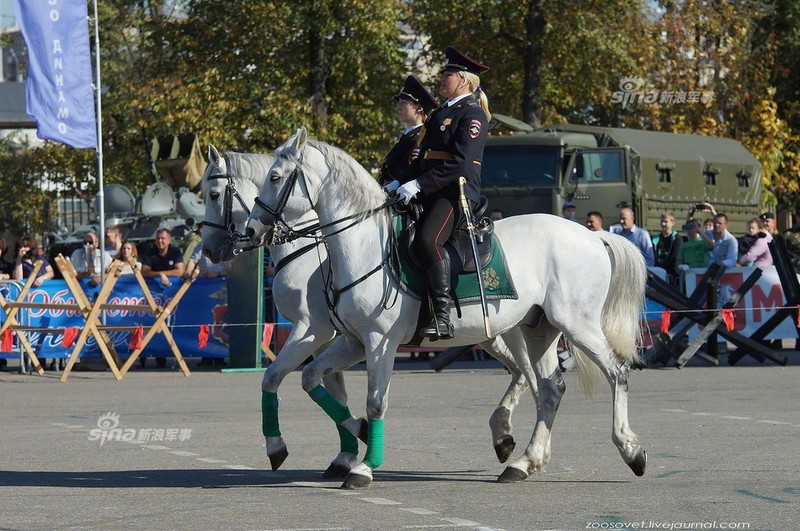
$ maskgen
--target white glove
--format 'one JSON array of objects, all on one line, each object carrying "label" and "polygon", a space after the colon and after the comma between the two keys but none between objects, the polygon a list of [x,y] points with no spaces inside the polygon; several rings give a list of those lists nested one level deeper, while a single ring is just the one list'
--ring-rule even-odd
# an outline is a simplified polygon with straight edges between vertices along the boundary
[{"label": "white glove", "polygon": [[397,189],[396,193],[402,202],[407,205],[413,197],[417,195],[421,190],[418,180],[415,179],[404,184]]},{"label": "white glove", "polygon": [[690,269],[689,265],[687,264],[679,264],[677,267],[678,270],[682,271],[686,271]]},{"label": "white glove", "polygon": [[400,184],[398,180],[393,180],[393,181],[383,186],[383,190],[387,193],[391,193],[398,189],[400,186]]}]

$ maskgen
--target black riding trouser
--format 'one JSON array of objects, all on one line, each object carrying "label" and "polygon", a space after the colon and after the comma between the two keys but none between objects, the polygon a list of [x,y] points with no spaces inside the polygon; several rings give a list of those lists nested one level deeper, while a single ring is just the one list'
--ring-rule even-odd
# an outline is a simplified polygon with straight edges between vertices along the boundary
[{"label": "black riding trouser", "polygon": [[447,257],[444,245],[452,234],[460,219],[458,207],[458,199],[440,197],[432,200],[423,202],[423,214],[417,225],[415,240],[415,246],[424,270],[442,261]]}]

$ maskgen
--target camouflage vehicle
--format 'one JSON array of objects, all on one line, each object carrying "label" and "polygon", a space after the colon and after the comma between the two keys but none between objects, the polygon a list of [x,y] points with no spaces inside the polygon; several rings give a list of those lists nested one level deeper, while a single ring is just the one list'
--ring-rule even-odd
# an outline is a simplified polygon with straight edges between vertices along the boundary
[{"label": "camouflage vehicle", "polygon": [[[490,199],[490,209],[502,209],[504,216],[536,212],[560,214],[562,205],[569,200],[576,205],[577,218],[583,222],[588,211],[599,211],[604,215],[606,228],[617,221],[618,210],[627,205],[634,210],[637,224],[653,232],[660,230],[660,213],[671,209],[676,215],[676,230],[680,230],[688,210],[695,204],[711,202],[718,212],[728,214],[731,233],[742,233],[748,220],[758,215],[760,207],[762,166],[738,141],[704,136],[565,124],[545,127],[537,130],[527,129],[516,120],[496,115],[485,149],[482,172],[482,192]],[[699,212],[695,215],[704,219],[712,215],[708,212]]]}]

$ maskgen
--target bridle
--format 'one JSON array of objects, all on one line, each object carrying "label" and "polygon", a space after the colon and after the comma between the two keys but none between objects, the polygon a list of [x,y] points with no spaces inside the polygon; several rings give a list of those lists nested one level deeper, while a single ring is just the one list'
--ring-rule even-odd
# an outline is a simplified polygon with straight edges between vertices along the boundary
[{"label": "bridle", "polygon": [[248,216],[250,215],[250,210],[238,191],[228,168],[230,167],[230,159],[226,155],[223,159],[225,163],[225,173],[216,174],[207,177],[208,181],[223,179],[227,179],[223,199],[223,220],[222,224],[215,223],[203,220],[203,227],[209,227],[226,232],[229,241],[232,245],[234,255],[257,248],[257,246],[237,247],[236,245],[241,242],[250,241],[246,236],[236,231],[232,211],[234,198],[238,201]]},{"label": "bridle", "polygon": [[[285,210],[289,199],[293,192],[298,180],[298,176],[304,179],[304,175],[297,164],[289,176],[287,184],[283,188],[277,205],[274,209],[265,203],[257,196],[253,202],[273,218],[270,231],[272,236],[266,241],[276,245],[286,243],[302,237],[309,236],[318,232],[321,228],[319,223],[314,223],[301,229],[295,229],[286,222],[283,216]],[[309,203],[312,210],[314,209],[314,203],[309,194],[307,194]]]},{"label": "bridle", "polygon": [[[259,196],[255,198],[254,203],[270,215],[273,219],[270,231],[272,235],[270,242],[275,245],[289,242],[304,237],[310,237],[319,238],[324,229],[337,225],[345,221],[354,220],[353,222],[330,233],[322,235],[322,240],[344,231],[383,209],[398,202],[396,201],[388,201],[377,207],[365,212],[356,213],[333,221],[323,225],[316,223],[300,228],[290,226],[283,217],[288,201],[299,179],[305,180],[305,175],[297,163],[288,178],[287,183],[282,190],[277,205],[274,209],[262,201]],[[315,206],[309,192],[306,194],[310,207],[313,211]]]}]

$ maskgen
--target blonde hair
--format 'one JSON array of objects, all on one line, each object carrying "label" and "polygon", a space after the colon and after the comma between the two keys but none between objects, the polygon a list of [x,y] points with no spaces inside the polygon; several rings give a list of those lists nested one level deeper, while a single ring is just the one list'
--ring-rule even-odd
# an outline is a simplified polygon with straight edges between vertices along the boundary
[{"label": "blonde hair", "polygon": [[491,118],[491,114],[489,110],[488,98],[485,93],[480,87],[480,79],[477,75],[464,71],[458,71],[458,75],[467,83],[473,94],[477,92],[476,97],[480,106],[484,112],[489,121]]}]

